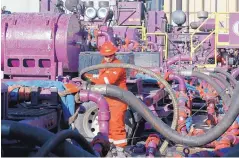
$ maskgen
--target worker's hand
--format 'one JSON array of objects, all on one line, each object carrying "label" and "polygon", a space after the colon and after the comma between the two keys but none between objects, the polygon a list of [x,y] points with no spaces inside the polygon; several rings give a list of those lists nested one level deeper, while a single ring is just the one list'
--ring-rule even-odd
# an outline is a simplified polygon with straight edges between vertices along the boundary
[{"label": "worker's hand", "polygon": [[90,78],[86,78],[85,81],[89,83],[91,83],[91,79]]},{"label": "worker's hand", "polygon": [[92,75],[90,74],[84,74],[82,78],[83,80],[89,83],[91,82]]}]

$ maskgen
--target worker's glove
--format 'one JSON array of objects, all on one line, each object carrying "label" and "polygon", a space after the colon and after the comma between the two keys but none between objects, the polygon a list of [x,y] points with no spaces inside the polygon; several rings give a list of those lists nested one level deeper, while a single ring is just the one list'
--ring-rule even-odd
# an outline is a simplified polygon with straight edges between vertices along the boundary
[{"label": "worker's glove", "polygon": [[91,79],[90,75],[86,74],[84,74],[82,78],[83,80],[89,83],[91,83]]},{"label": "worker's glove", "polygon": [[84,80],[88,83],[91,83],[91,80],[88,78],[87,78]]},{"label": "worker's glove", "polygon": [[103,134],[99,132],[94,138],[92,142],[91,143],[92,147],[94,147],[94,145],[99,144],[101,145],[103,149],[102,150],[100,154],[102,155],[100,156],[106,156],[108,152],[110,149],[110,143],[107,137],[103,135]]}]

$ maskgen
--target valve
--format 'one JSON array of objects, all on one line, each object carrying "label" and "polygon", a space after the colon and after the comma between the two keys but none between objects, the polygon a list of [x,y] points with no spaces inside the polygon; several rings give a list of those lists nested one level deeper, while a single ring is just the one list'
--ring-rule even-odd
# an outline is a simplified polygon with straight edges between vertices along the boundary
[{"label": "valve", "polygon": [[103,135],[103,134],[99,132],[94,138],[92,142],[91,143],[92,147],[101,155],[99,156],[106,156],[108,152],[110,149],[110,143],[107,137]]},{"label": "valve", "polygon": [[158,135],[156,134],[150,134],[146,141],[145,148],[146,146],[146,156],[154,156],[159,145],[160,141],[160,139]]}]

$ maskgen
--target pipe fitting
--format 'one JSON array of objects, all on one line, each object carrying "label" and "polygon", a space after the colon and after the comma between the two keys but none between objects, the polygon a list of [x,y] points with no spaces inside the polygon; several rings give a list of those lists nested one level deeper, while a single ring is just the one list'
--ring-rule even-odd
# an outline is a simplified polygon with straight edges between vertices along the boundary
[{"label": "pipe fitting", "polygon": [[188,77],[192,76],[192,70],[181,70],[183,71],[179,71],[178,74],[184,76]]},{"label": "pipe fitting", "polygon": [[215,143],[215,150],[219,150],[224,148],[228,148],[232,146],[233,145],[234,145],[239,142],[239,137],[237,137],[233,135],[225,135],[227,136],[223,136],[219,141]]},{"label": "pipe fitting", "polygon": [[175,74],[170,74],[169,76],[169,80],[174,80],[178,81],[179,85],[179,91],[187,92],[186,91],[186,85],[184,80],[185,79],[180,76]]},{"label": "pipe fitting", "polygon": [[153,50],[152,48],[151,51],[156,52],[158,51],[158,47],[156,43],[149,41],[147,42],[147,46],[153,46]]},{"label": "pipe fitting", "polygon": [[207,110],[208,116],[208,120],[207,118],[206,122],[209,126],[212,125],[216,125],[218,122],[218,120],[216,116],[215,108],[215,104],[213,103],[208,103]]},{"label": "pipe fitting", "polygon": [[177,131],[183,135],[185,135],[189,132],[187,132],[186,124],[186,120],[188,116],[189,113],[190,115],[190,110],[186,107],[186,103],[187,101],[183,99],[184,100],[180,99],[179,100],[179,105],[178,103],[179,111],[179,117],[178,122]]},{"label": "pipe fitting", "polygon": [[181,61],[191,61],[192,59],[190,56],[186,55],[180,55],[173,57],[167,60],[169,61],[166,62],[167,66],[169,66],[176,63],[176,62]]},{"label": "pipe fitting", "polygon": [[97,34],[97,36],[104,36],[106,39],[106,41],[112,41],[111,38],[111,36],[105,31],[98,31]]},{"label": "pipe fitting", "polygon": [[230,106],[228,111],[221,122],[220,122],[213,128],[208,130],[206,133],[199,136],[186,136],[182,137],[182,135],[180,135],[175,131],[169,128],[166,124],[162,122],[162,120],[157,117],[155,117],[153,113],[149,110],[145,104],[134,96],[132,92],[126,91],[121,89],[116,86],[110,85],[104,85],[106,90],[107,96],[115,97],[122,100],[141,115],[147,121],[160,133],[168,139],[169,139],[177,143],[190,146],[201,146],[209,143],[221,136],[229,127],[232,122],[237,118],[239,111],[238,107],[239,105],[239,100],[238,96],[239,90],[239,83],[234,91],[231,101],[233,104]]},{"label": "pipe fitting", "polygon": [[210,72],[206,71],[201,71],[202,73],[209,76],[210,74]]},{"label": "pipe fitting", "polygon": [[93,145],[93,149],[99,153],[101,157],[106,156],[108,152],[110,149],[110,143],[108,139],[109,138],[103,135],[103,134],[99,132],[97,135],[97,137],[96,135],[91,143],[92,147]]},{"label": "pipe fitting", "polygon": [[78,95],[79,95],[80,100],[84,102],[92,101],[96,103],[97,104],[99,109],[98,112],[99,129],[101,133],[108,137],[109,133],[109,126],[110,114],[109,107],[107,102],[103,96],[95,92],[88,91],[84,90],[81,90]]},{"label": "pipe fitting", "polygon": [[[210,72],[214,72],[215,70],[215,68],[207,68],[206,70]],[[204,70],[203,69],[203,71],[204,71]]]},{"label": "pipe fitting", "polygon": [[160,143],[160,139],[158,135],[156,134],[150,134],[146,141],[145,148],[146,146],[146,156],[149,157],[154,157],[157,149]]}]

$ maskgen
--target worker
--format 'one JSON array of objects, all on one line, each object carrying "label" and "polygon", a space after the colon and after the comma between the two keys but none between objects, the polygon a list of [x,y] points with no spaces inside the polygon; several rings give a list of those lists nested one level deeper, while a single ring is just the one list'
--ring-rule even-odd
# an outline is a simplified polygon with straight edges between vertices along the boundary
[{"label": "worker", "polygon": [[[125,147],[127,144],[126,136],[125,123],[124,119],[127,108],[126,104],[120,100],[112,97],[106,97],[106,100],[108,103],[111,115],[110,121],[109,124],[109,141],[113,143],[116,147]],[[125,90],[127,90],[126,83],[126,72],[124,68],[107,68],[105,69],[100,69],[98,75],[89,74],[85,74],[85,78],[87,79],[94,84],[106,84],[115,85]],[[122,63],[116,57],[117,47],[111,42],[105,42],[102,46],[100,50],[100,54],[104,57],[101,63]]]}]

